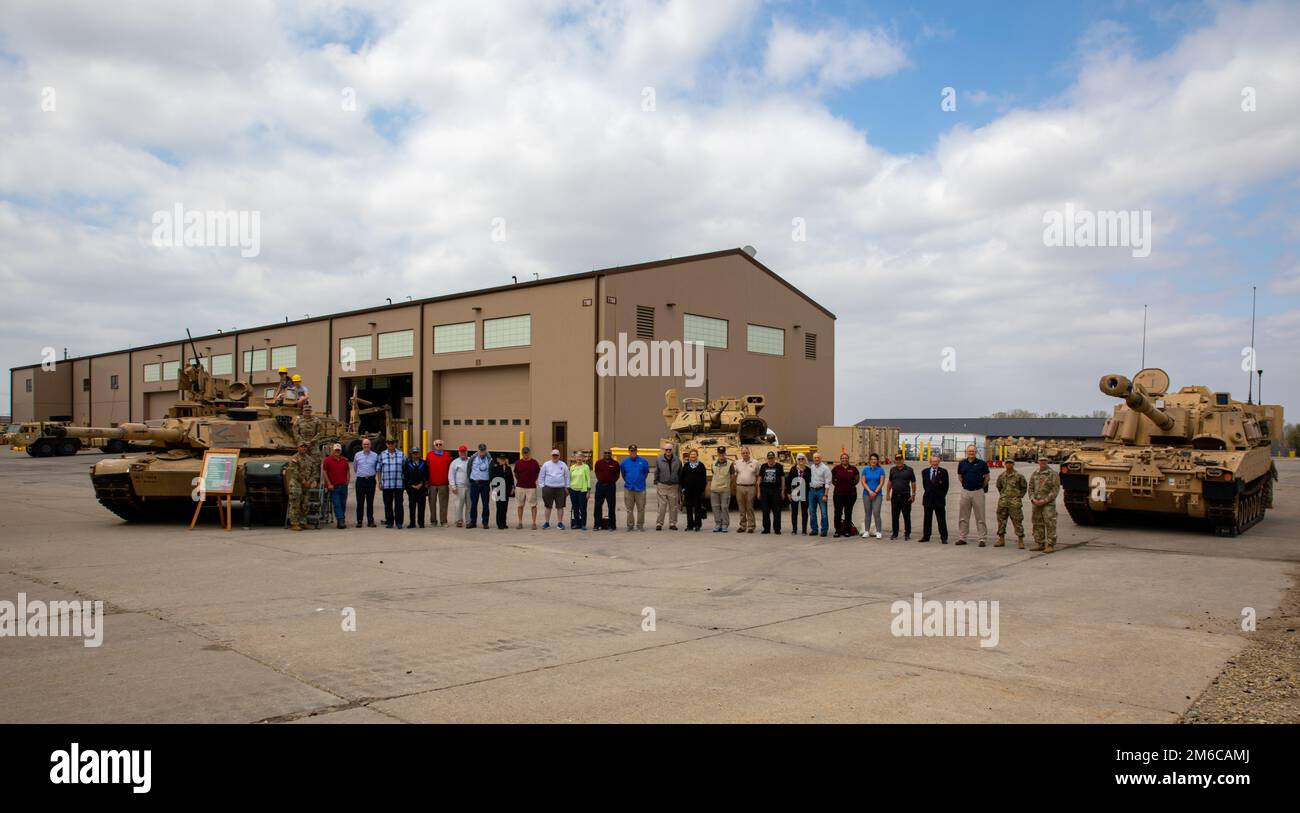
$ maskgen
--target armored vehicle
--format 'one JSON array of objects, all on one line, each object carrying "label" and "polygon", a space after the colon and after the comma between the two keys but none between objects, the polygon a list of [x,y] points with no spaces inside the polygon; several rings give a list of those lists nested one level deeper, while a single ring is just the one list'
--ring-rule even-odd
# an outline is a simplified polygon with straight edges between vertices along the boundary
[{"label": "armored vehicle", "polygon": [[1120,515],[1179,516],[1203,521],[1220,536],[1237,536],[1261,520],[1272,505],[1273,482],[1278,476],[1270,458],[1270,442],[1282,432],[1281,406],[1243,404],[1224,392],[1214,392],[1203,386],[1188,386],[1169,394],[1169,377],[1163,370],[1151,368],[1140,371],[1132,381],[1120,374],[1105,374],[1098,384],[1104,394],[1123,399],[1105,425],[1102,442],[1085,444],[1061,465],[1060,476],[1066,508],[1077,525],[1090,525]]},{"label": "armored vehicle", "polygon": [[848,454],[853,465],[860,466],[867,464],[871,454],[876,454],[883,465],[890,465],[901,449],[898,426],[819,426],[817,432],[817,450],[823,454],[823,461],[831,465],[838,463],[841,452]]},{"label": "armored vehicle", "polygon": [[1012,436],[1001,438],[989,438],[986,445],[987,459],[1010,460],[1018,462],[1036,462],[1040,453],[1046,454],[1049,460],[1054,463],[1060,463],[1082,447],[1079,441]]},{"label": "armored vehicle", "polygon": [[677,389],[668,389],[665,394],[666,406],[662,413],[670,435],[662,440],[661,447],[671,445],[681,460],[685,461],[690,451],[698,450],[700,460],[707,464],[716,458],[717,448],[723,448],[730,459],[739,459],[741,446],[747,446],[754,458],[765,462],[768,451],[776,452],[778,462],[788,466],[794,461],[791,453],[779,444],[778,439],[759,415],[766,403],[763,395],[748,395],[738,398],[730,396],[708,401],[698,398],[679,399]]},{"label": "armored vehicle", "polygon": [[8,445],[16,450],[23,449],[29,456],[36,457],[65,456],[77,454],[82,448],[106,448],[106,442],[101,439],[92,439],[84,442],[80,439],[57,436],[53,429],[70,425],[71,421],[35,421],[26,423],[9,425],[0,436],[0,445]]},{"label": "armored vehicle", "polygon": [[[54,430],[60,437],[113,439],[147,444],[148,452],[136,457],[122,456],[96,462],[90,472],[97,499],[107,508],[128,521],[186,518],[194,509],[193,494],[201,471],[204,452],[210,448],[238,449],[240,454],[232,498],[246,503],[259,523],[279,524],[284,520],[288,497],[284,468],[297,449],[295,430],[303,411],[295,404],[250,404],[252,389],[246,384],[211,377],[198,363],[179,371],[179,397],[159,426],[130,423],[111,428],[61,427]],[[359,448],[360,440],[353,428],[328,415],[315,415],[320,428],[312,442],[323,457],[335,442]]]}]

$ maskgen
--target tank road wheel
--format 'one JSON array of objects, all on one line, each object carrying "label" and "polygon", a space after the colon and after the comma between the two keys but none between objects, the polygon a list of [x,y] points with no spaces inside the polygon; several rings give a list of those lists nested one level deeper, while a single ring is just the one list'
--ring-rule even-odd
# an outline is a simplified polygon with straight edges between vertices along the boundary
[{"label": "tank road wheel", "polygon": [[1208,501],[1207,517],[1216,535],[1231,538],[1238,536],[1262,520],[1265,514],[1265,498],[1263,486],[1267,474],[1249,485],[1231,500],[1220,500]]},{"label": "tank road wheel", "polygon": [[1090,507],[1087,493],[1078,493],[1066,492],[1064,496],[1065,508],[1076,525],[1085,526],[1094,526],[1099,524],[1099,517]]},{"label": "tank road wheel", "polygon": [[79,440],[71,438],[62,438],[55,446],[57,456],[71,456],[76,455],[80,448],[80,444]]},{"label": "tank road wheel", "polygon": [[49,457],[55,455],[55,448],[52,442],[44,437],[35,441],[28,449],[29,456],[38,457]]}]

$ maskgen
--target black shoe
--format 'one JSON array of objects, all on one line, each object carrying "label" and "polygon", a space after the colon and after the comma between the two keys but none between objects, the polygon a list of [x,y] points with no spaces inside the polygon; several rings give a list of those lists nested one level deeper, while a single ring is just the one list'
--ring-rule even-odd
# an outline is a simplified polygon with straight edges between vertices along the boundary
[{"label": "black shoe", "polygon": [[890,538],[892,540],[896,540],[898,539],[898,535],[895,533],[896,534],[892,534]]},{"label": "black shoe", "polygon": [[826,537],[827,536],[827,532],[828,531],[824,530],[820,532],[820,536],[822,537]]},{"label": "black shoe", "polygon": [[[838,538],[842,535],[838,531],[833,534],[833,538]],[[825,532],[821,535],[825,536]]]},{"label": "black shoe", "polygon": [[930,542],[930,537],[926,536],[924,536],[917,540],[920,543]]},{"label": "black shoe", "polygon": [[373,521],[369,521],[368,523],[368,527],[373,528],[374,528],[378,527],[376,523]]},{"label": "black shoe", "polygon": [[478,526],[475,524],[469,524],[464,527],[471,529],[475,528]]},{"label": "black shoe", "polygon": [[941,538],[941,544],[947,545],[948,543],[948,539],[946,538]]},{"label": "black shoe", "polygon": [[906,533],[904,536],[904,541],[910,541],[910,533]]}]

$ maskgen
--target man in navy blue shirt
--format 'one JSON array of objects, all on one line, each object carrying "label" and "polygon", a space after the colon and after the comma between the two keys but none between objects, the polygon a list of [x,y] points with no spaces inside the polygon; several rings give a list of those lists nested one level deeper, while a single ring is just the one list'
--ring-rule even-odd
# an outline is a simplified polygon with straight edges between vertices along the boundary
[{"label": "man in navy blue shirt", "polygon": [[970,513],[974,513],[978,529],[978,543],[981,548],[986,545],[987,529],[985,514],[985,497],[988,487],[990,471],[986,462],[978,458],[975,444],[969,444],[966,449],[966,458],[958,464],[958,476],[962,488],[959,505],[959,538],[955,545],[965,545],[968,533]]}]

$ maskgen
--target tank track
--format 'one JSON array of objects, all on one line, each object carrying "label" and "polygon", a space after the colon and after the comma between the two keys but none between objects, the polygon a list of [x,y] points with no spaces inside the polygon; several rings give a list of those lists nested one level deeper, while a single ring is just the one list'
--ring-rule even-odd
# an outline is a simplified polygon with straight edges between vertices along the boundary
[{"label": "tank track", "polygon": [[1249,484],[1242,492],[1231,500],[1206,500],[1206,517],[1216,535],[1230,538],[1238,536],[1261,521],[1264,517],[1266,510],[1266,495],[1263,487],[1267,474]]},{"label": "tank track", "polygon": [[130,475],[125,473],[91,475],[96,497],[102,505],[127,522],[140,522],[146,518],[140,501],[135,494],[130,479]]},{"label": "tank track", "polygon": [[1099,517],[1092,510],[1089,504],[1087,493],[1064,492],[1064,499],[1065,507],[1069,515],[1076,525],[1085,526],[1094,526],[1100,523]]}]

